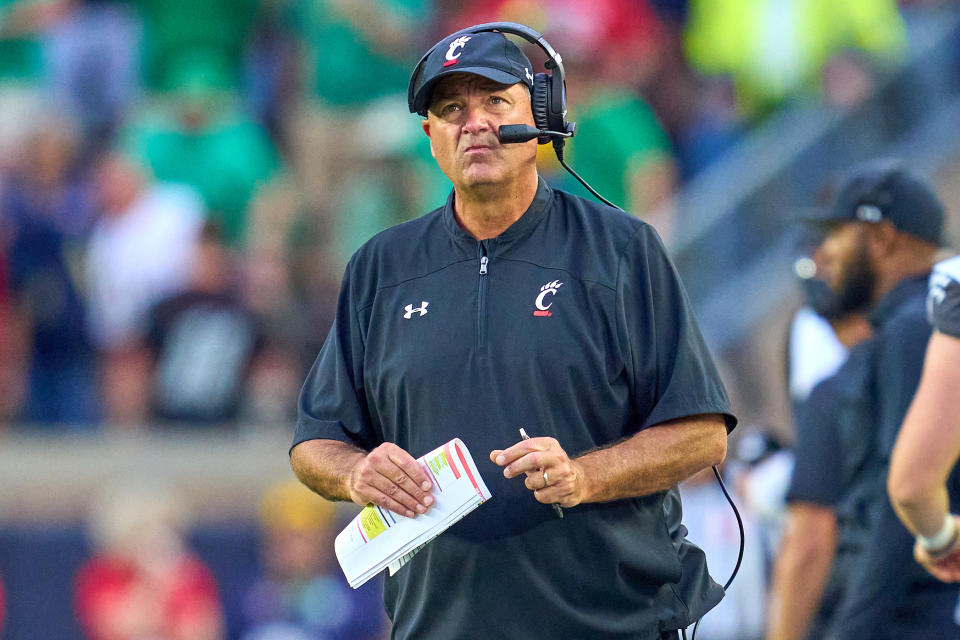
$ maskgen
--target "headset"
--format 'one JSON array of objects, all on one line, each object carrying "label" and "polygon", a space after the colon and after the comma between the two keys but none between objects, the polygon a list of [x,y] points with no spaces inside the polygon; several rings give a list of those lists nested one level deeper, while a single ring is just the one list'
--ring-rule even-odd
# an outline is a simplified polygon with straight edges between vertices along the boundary
[{"label": "headset", "polygon": [[536,128],[535,133],[524,125],[507,125],[506,138],[500,142],[522,142],[538,137],[538,144],[545,144],[553,140],[562,142],[564,138],[574,136],[576,124],[566,121],[567,112],[564,69],[561,57],[540,33],[525,25],[509,22],[491,22],[468,27],[447,36],[428,50],[415,67],[408,88],[408,103],[412,105],[427,58],[440,46],[452,38],[484,32],[501,32],[518,36],[540,47],[548,57],[544,65],[551,73],[537,73],[533,75],[531,102]]},{"label": "headset", "polygon": [[563,150],[566,139],[575,136],[576,123],[567,121],[565,78],[562,58],[540,33],[524,25],[511,22],[492,22],[472,26],[448,35],[428,50],[414,68],[408,88],[408,104],[412,107],[427,58],[440,46],[455,37],[485,32],[499,32],[518,36],[541,48],[547,56],[545,66],[550,73],[534,73],[531,92],[531,104],[535,127],[523,124],[501,125],[498,131],[498,137],[501,143],[521,143],[537,138],[541,145],[552,141],[559,163],[592,194],[606,205],[623,210],[602,196],[594,189],[564,161]]}]

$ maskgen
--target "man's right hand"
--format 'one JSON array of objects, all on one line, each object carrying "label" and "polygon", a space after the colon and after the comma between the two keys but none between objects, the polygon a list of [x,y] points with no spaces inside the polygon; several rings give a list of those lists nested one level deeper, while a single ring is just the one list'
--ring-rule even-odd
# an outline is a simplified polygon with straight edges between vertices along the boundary
[{"label": "man's right hand", "polygon": [[354,466],[349,481],[349,493],[352,501],[363,506],[372,503],[409,518],[426,512],[435,500],[430,493],[433,485],[424,470],[411,455],[395,444],[387,442],[380,445],[371,451]]}]

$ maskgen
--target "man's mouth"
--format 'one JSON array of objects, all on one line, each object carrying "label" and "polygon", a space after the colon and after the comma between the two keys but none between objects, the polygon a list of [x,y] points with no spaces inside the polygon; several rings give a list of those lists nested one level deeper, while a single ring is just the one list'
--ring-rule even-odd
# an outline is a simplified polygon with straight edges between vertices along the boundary
[{"label": "man's mouth", "polygon": [[465,149],[465,153],[490,151],[492,150],[492,146],[488,144],[472,144]]}]

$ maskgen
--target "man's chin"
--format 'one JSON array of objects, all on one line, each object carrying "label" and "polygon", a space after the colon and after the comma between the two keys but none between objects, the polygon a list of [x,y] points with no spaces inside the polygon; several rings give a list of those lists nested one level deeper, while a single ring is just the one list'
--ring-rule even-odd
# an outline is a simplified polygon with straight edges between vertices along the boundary
[{"label": "man's chin", "polygon": [[461,183],[463,187],[471,189],[478,189],[500,185],[505,181],[503,173],[488,171],[467,171],[463,176]]}]

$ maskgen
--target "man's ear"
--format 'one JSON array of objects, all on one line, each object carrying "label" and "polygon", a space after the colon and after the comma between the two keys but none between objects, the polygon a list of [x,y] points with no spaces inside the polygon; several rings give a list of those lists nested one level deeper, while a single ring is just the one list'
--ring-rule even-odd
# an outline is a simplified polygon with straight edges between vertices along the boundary
[{"label": "man's ear", "polygon": [[430,140],[430,145],[431,155],[436,159],[436,154],[434,150],[433,143],[430,130],[430,120],[426,118],[422,120],[422,127],[424,132]]}]

